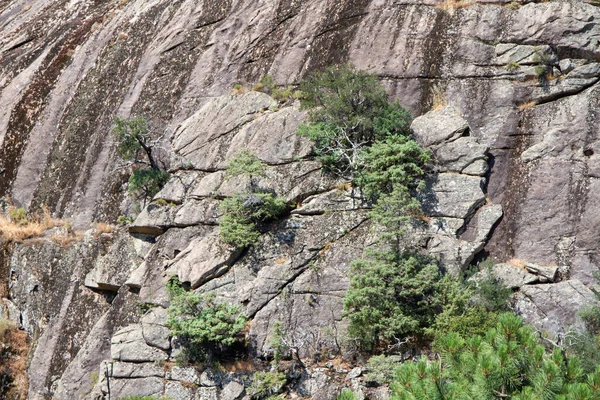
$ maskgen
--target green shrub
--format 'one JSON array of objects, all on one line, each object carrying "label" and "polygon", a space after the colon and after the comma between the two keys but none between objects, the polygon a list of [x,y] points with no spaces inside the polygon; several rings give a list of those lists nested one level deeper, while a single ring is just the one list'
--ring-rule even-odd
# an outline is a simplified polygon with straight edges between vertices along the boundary
[{"label": "green shrub", "polygon": [[282,214],[286,207],[286,203],[285,199],[277,196],[271,192],[258,190],[248,191],[223,200],[220,205],[220,209],[223,214],[219,222],[220,234],[224,242],[233,245],[238,248],[245,248],[254,244],[260,235],[257,224],[276,218]]},{"label": "green shrub", "polygon": [[171,305],[168,309],[168,319],[165,325],[170,328],[172,333],[187,342],[190,358],[194,361],[199,361],[206,357],[211,360],[213,353],[223,350],[234,343],[237,339],[237,335],[241,332],[245,325],[247,318],[241,311],[239,306],[213,302],[215,297],[208,294],[203,296],[184,289],[177,278],[172,278],[167,285]]},{"label": "green shrub", "polygon": [[275,81],[271,75],[267,75],[262,77],[259,83],[255,85],[254,90],[257,91],[263,92],[269,94],[271,94],[276,87]]},{"label": "green shrub", "polygon": [[221,239],[226,243],[233,245],[238,248],[245,248],[254,244],[260,235],[257,225],[279,217],[287,207],[285,199],[277,196],[273,192],[258,187],[255,178],[264,174],[266,165],[254,155],[246,150],[242,150],[228,162],[225,176],[227,180],[233,177],[243,176],[249,178],[249,184],[245,191],[223,200],[220,205],[220,209],[223,214],[219,222]]},{"label": "green shrub", "polygon": [[578,357],[581,361],[581,366],[585,373],[592,373],[600,363],[600,337],[586,330],[582,332],[578,331],[571,331],[566,334],[564,339],[565,349],[569,355]]},{"label": "green shrub", "polygon": [[365,375],[366,380],[370,382],[375,382],[380,385],[389,384],[393,381],[397,370],[401,363],[398,359],[398,357],[382,355],[378,355],[369,358],[366,367],[368,372]]},{"label": "green shrub", "polygon": [[558,347],[551,353],[537,343],[537,334],[528,326],[523,326],[521,318],[508,313],[500,315],[497,326],[487,331],[484,337],[477,335],[465,338],[455,333],[449,334],[436,343],[441,361],[430,361],[424,357],[415,363],[404,363],[399,368],[396,380],[392,386],[392,399],[399,400],[420,398],[441,399],[494,399],[501,398],[524,399],[592,399],[600,395],[600,367],[592,374],[585,377],[577,359],[567,357]]},{"label": "green shrub", "polygon": [[128,191],[138,199],[146,199],[154,197],[164,186],[168,182],[170,175],[166,170],[152,169],[142,169],[136,170],[130,177]]},{"label": "green shrub", "polygon": [[14,223],[19,225],[23,225],[27,224],[28,221],[26,209],[22,208],[10,207],[8,211],[8,213],[10,220]]},{"label": "green shrub", "polygon": [[519,66],[520,66],[518,62],[508,62],[506,65],[506,69],[509,71],[513,71],[519,68]]},{"label": "green shrub", "polygon": [[320,73],[315,74],[302,81],[300,86],[303,96],[301,103],[302,108],[309,109],[309,122],[300,126],[298,133],[314,141],[314,151],[325,168],[337,174],[348,178],[354,175],[362,163],[362,151],[377,140],[382,140],[391,135],[410,136],[410,114],[397,103],[388,103],[387,94],[374,75],[358,70],[351,66],[346,65],[339,67],[332,67]]},{"label": "green shrub", "polygon": [[[160,167],[153,154],[153,146],[146,119],[142,117],[138,117],[128,120],[117,118],[115,120],[115,128],[111,131],[118,144],[117,151],[118,155],[125,160],[129,160],[136,164],[146,164],[148,167],[135,170],[129,180],[129,192],[137,198],[145,200],[152,197],[161,190],[168,180],[170,175],[165,169]],[[143,161],[139,156],[140,152],[144,154],[147,161]]]},{"label": "green shrub", "polygon": [[337,400],[358,400],[358,396],[351,390],[347,388],[343,388],[340,393],[337,397]]},{"label": "green shrub", "polygon": [[395,187],[399,186],[412,189],[420,188],[424,185],[422,178],[425,174],[425,165],[430,159],[430,153],[424,150],[413,140],[405,136],[392,135],[374,143],[372,146],[365,148],[361,156],[362,164],[355,180],[358,186],[362,188],[367,195],[375,199],[382,193],[391,193]]},{"label": "green shrub", "polygon": [[232,158],[228,161],[225,176],[227,180],[231,178],[241,176],[250,178],[251,180],[256,177],[264,175],[266,169],[266,165],[252,153],[244,149],[240,151]]},{"label": "green shrub", "polygon": [[133,216],[128,216],[122,215],[117,218],[117,221],[119,224],[126,225],[133,223],[135,219]]},{"label": "green shrub", "polygon": [[501,279],[495,276],[492,272],[492,268],[493,264],[489,262],[484,262],[479,266],[484,272],[484,277],[477,282],[476,296],[475,300],[478,305],[491,312],[496,311],[506,311],[508,308],[508,303],[513,293],[511,289],[506,287]]},{"label": "green shrub", "polygon": [[372,253],[370,258],[356,260],[352,265],[351,281],[344,300],[344,314],[349,320],[348,334],[359,341],[365,349],[370,350],[382,344],[391,343],[396,339],[412,335],[419,335],[423,333],[423,329],[431,325],[441,305],[438,296],[438,288],[442,274],[437,264],[427,257],[416,254],[379,251]]},{"label": "green shrub", "polygon": [[252,383],[248,389],[248,393],[252,399],[261,399],[281,393],[287,381],[285,374],[278,372],[254,372]]},{"label": "green shrub", "polygon": [[292,87],[288,87],[286,88],[275,88],[272,92],[271,96],[276,100],[281,103],[283,103],[293,99],[293,96],[294,92]]}]

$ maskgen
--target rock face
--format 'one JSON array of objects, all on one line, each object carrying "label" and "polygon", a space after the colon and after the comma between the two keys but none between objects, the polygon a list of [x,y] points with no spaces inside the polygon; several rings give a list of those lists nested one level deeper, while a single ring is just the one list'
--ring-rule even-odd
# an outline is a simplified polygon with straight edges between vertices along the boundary
[{"label": "rock face", "polygon": [[[218,381],[202,380],[193,372],[159,367],[172,361],[176,351],[163,324],[168,300],[164,285],[173,274],[201,293],[211,291],[221,300],[242,305],[252,321],[248,334],[249,351],[256,360],[270,356],[273,325],[281,321],[304,359],[333,357],[344,351],[342,309],[349,265],[371,241],[365,207],[352,188],[321,172],[319,164],[310,159],[310,143],[294,132],[307,115],[292,104],[282,105],[264,93],[231,90],[237,82],[249,87],[269,73],[279,85],[296,84],[307,73],[333,63],[350,62],[379,76],[391,95],[412,110],[415,138],[431,148],[436,167],[423,200],[429,219],[414,229],[420,243],[456,273],[482,254],[495,261],[526,260],[524,269],[500,264],[496,273],[516,289],[517,309],[540,329],[559,335],[581,306],[594,300],[588,287],[598,266],[599,182],[598,146],[600,58],[600,11],[594,4],[556,1],[507,6],[486,0],[459,9],[438,1],[398,2],[377,0],[311,1],[106,1],[32,0],[0,3],[0,194],[33,212],[45,206],[58,215],[73,220],[73,227],[86,230],[92,221],[113,221],[133,208],[124,195],[129,172],[120,166],[110,134],[113,118],[145,115],[162,149],[156,156],[171,166],[172,179],[126,231],[110,237],[89,235],[64,250],[47,239],[15,245],[1,261],[0,278],[11,283],[9,313],[36,341],[31,357],[29,397],[33,399],[102,398],[110,385],[113,396],[136,394],[162,395],[174,398],[241,398],[250,380],[242,373],[229,375]],[[273,190],[296,207],[282,219],[267,226],[258,246],[246,253],[235,252],[218,242],[219,201],[248,185],[243,179],[224,179],[225,164],[241,149],[248,149],[269,165],[257,184]],[[303,396],[334,398],[347,373],[320,366],[310,369],[294,390]],[[145,303],[153,310],[142,316],[137,303]],[[194,392],[188,385],[197,381],[202,385]]]}]

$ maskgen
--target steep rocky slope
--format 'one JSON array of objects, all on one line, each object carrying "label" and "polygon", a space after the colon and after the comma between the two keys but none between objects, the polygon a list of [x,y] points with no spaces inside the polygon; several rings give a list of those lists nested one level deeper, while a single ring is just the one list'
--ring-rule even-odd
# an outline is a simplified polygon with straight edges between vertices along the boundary
[{"label": "steep rocky slope", "polygon": [[[281,321],[298,343],[305,360],[352,352],[342,340],[341,302],[348,284],[347,267],[369,241],[369,223],[363,206],[349,187],[339,185],[310,159],[310,143],[294,134],[305,115],[294,105],[273,108],[274,100],[264,93],[230,94],[234,83],[251,83],[270,73],[279,84],[294,84],[308,72],[333,63],[348,62],[377,74],[391,94],[418,116],[443,103],[450,105],[413,122],[416,139],[435,150],[439,170],[431,178],[426,210],[433,219],[418,232],[424,246],[441,257],[448,267],[459,270],[475,258],[489,257],[500,263],[518,259],[522,269],[501,266],[519,293],[519,310],[542,328],[556,334],[572,321],[579,306],[594,299],[590,289],[597,266],[598,184],[598,103],[600,10],[594,5],[576,1],[515,4],[364,1],[107,1],[35,1],[0,1],[0,194],[33,212],[45,206],[83,231],[94,221],[110,221],[133,210],[124,190],[129,171],[120,168],[110,130],[114,117],[146,116],[153,133],[162,140],[174,177],[157,197],[166,201],[143,208],[129,232],[87,233],[81,241],[65,249],[47,239],[12,245],[3,261],[4,281],[10,281],[9,311],[34,340],[30,366],[29,398],[79,398],[107,392],[107,375],[115,397],[140,390],[182,398],[193,395],[185,382],[201,382],[200,397],[237,391],[245,378],[241,372],[218,381],[154,366],[177,350],[163,327],[167,275],[175,274],[199,291],[214,291],[220,298],[243,305],[253,320],[249,334],[250,355],[259,359],[270,352],[268,339],[275,321]],[[248,148],[270,166],[262,183],[298,206],[289,215],[273,224],[257,248],[243,254],[231,253],[217,238],[218,199],[233,193],[245,182],[223,180],[224,163],[240,148]],[[343,368],[316,364],[295,390],[303,395],[336,392]],[[138,302],[160,306],[142,317]]]}]

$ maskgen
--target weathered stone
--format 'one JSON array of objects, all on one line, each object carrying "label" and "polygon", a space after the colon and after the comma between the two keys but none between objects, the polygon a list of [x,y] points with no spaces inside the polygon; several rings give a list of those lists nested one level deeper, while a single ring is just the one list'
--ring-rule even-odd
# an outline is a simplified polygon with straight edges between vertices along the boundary
[{"label": "weathered stone", "polygon": [[261,112],[276,102],[268,95],[258,92],[251,92],[243,95],[232,95],[219,97],[209,102],[183,123],[174,134],[173,145],[176,152],[197,169],[207,170],[224,167],[229,143],[233,134],[245,124],[249,123]]},{"label": "weathered stone", "polygon": [[192,288],[196,288],[206,281],[221,274],[229,268],[239,255],[239,252],[233,252],[224,245],[220,238],[218,230],[214,229],[210,234],[198,238],[191,242],[189,246],[176,256],[169,268],[169,272],[178,276],[181,282],[190,282]]},{"label": "weathered stone", "polygon": [[362,368],[358,367],[354,367],[347,375],[348,380],[349,379],[353,379],[357,378],[361,375],[363,371]]},{"label": "weathered stone", "polygon": [[133,244],[128,235],[119,232],[116,239],[111,246],[107,254],[99,258],[96,262],[94,269],[87,274],[85,280],[85,286],[102,290],[117,291],[124,284],[132,271],[137,268],[139,260]]},{"label": "weathered stone", "polygon": [[456,140],[464,134],[468,132],[469,127],[467,121],[460,116],[460,111],[453,107],[447,106],[435,111],[429,112],[415,119],[411,124],[411,128],[417,141],[424,147],[430,147],[435,145],[439,145],[446,141],[450,142]]},{"label": "weathered stone", "polygon": [[199,387],[197,390],[196,395],[196,399],[194,400],[217,400],[218,398],[218,389],[215,387]]},{"label": "weathered stone", "polygon": [[195,392],[193,388],[184,385],[179,382],[168,381],[165,385],[164,397],[174,400],[194,400],[194,396]]},{"label": "weathered stone", "polygon": [[[110,390],[111,398],[122,398],[132,396],[151,396],[158,397],[162,396],[165,386],[165,385],[162,379],[157,377],[147,377],[149,378],[127,379],[110,379]],[[104,386],[102,390],[104,394],[108,394],[108,387]]]},{"label": "weathered stone", "polygon": [[501,43],[495,46],[496,56],[493,62],[496,64],[503,66],[513,63],[522,65],[531,64],[551,64],[555,63],[559,60],[552,50],[550,46],[546,45],[537,46],[529,45],[520,45],[513,43]]},{"label": "weathered stone", "polygon": [[[507,263],[500,263],[493,266],[491,273],[502,281],[505,286],[509,288],[516,289],[528,284],[539,283],[539,277],[530,273],[523,269]],[[482,271],[471,278],[476,281],[487,276],[487,271]]]},{"label": "weathered stone", "polygon": [[443,144],[435,151],[436,159],[441,172],[449,171],[482,176],[487,172],[487,164],[486,155],[488,147],[479,143],[477,139],[470,137],[462,137],[452,142]]},{"label": "weathered stone", "polygon": [[173,366],[168,373],[167,376],[168,379],[182,382],[191,383],[196,385],[200,384],[200,375],[197,369],[191,366],[187,367]]},{"label": "weathered stone", "polygon": [[125,378],[129,379],[136,378],[159,377],[164,377],[165,373],[164,368],[156,363],[141,363],[119,362],[117,361],[109,363],[108,370],[111,378]]},{"label": "weathered stone", "polygon": [[367,208],[367,204],[360,197],[350,185],[346,186],[342,185],[340,188],[323,193],[307,197],[299,208],[292,211],[292,214],[307,215],[315,215],[322,214],[326,212],[354,210]]},{"label": "weathered stone", "polygon": [[485,195],[482,190],[482,186],[484,182],[481,177],[450,173],[440,173],[430,183],[431,190],[425,196],[423,200],[423,207],[427,215],[465,219],[471,216],[474,212],[485,200]]},{"label": "weathered stone", "polygon": [[142,331],[145,342],[150,346],[158,348],[167,352],[170,348],[170,337],[171,333],[169,329],[164,325],[168,318],[167,311],[164,309],[159,307],[149,310],[141,319]]},{"label": "weathered stone", "polygon": [[202,373],[200,377],[200,385],[209,387],[220,386],[221,383],[220,376],[209,369],[205,369]]},{"label": "weathered stone", "polygon": [[244,395],[245,389],[243,385],[235,381],[231,381],[222,388],[220,395],[220,400],[238,400]]},{"label": "weathered stone", "polygon": [[141,325],[135,324],[117,331],[111,339],[111,358],[118,361],[135,362],[145,362],[162,361],[168,359],[168,355],[163,351],[157,348],[149,346],[144,339],[143,330]]},{"label": "weathered stone", "polygon": [[157,199],[161,199],[167,202],[173,202],[180,205],[184,200],[189,189],[196,180],[205,175],[197,171],[179,171],[178,173],[172,174],[168,182],[154,198]]},{"label": "weathered stone", "polygon": [[581,325],[577,312],[585,306],[597,303],[596,295],[579,280],[569,280],[553,284],[547,284],[523,286],[516,296],[516,310],[525,320],[544,332],[554,337],[565,332],[566,328],[577,323]]},{"label": "weathered stone", "polygon": [[246,149],[268,164],[276,164],[290,162],[297,158],[307,157],[312,148],[312,144],[308,139],[298,135],[297,130],[300,123],[306,119],[306,113],[298,110],[293,106],[274,113],[268,113],[244,126],[235,136],[232,140],[225,158],[229,159],[236,155],[241,149]]}]

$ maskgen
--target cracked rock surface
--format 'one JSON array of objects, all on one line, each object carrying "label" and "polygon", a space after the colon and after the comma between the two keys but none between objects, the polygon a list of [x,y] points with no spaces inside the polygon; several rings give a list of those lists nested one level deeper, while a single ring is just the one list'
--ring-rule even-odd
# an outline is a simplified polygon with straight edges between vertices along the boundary
[{"label": "cracked rock surface", "polygon": [[[64,249],[47,239],[15,245],[0,256],[0,278],[10,283],[4,308],[37,342],[30,359],[30,399],[100,398],[106,389],[106,367],[112,363],[115,393],[161,395],[178,398],[241,398],[248,383],[242,372],[193,392],[174,370],[160,372],[148,358],[172,358],[174,349],[162,322],[168,301],[164,286],[170,274],[177,274],[199,292],[214,291],[219,299],[242,305],[252,318],[248,343],[255,358],[272,352],[268,339],[275,321],[280,321],[300,340],[320,346],[323,355],[337,355],[345,325],[340,312],[348,280],[348,267],[370,241],[367,211],[354,191],[321,172],[318,163],[309,159],[310,144],[294,132],[307,115],[289,102],[282,108],[267,94],[246,90],[268,74],[280,85],[296,85],[306,74],[330,64],[348,62],[377,75],[388,91],[413,113],[415,137],[431,148],[436,167],[424,202],[431,217],[415,230],[421,244],[458,274],[482,251],[497,264],[513,259],[538,267],[517,271],[502,266],[517,294],[520,312],[540,329],[558,334],[572,322],[578,308],[594,300],[589,291],[599,262],[600,152],[599,146],[600,8],[582,1],[550,1],[506,7],[507,1],[480,1],[462,8],[443,7],[435,0],[403,2],[380,0],[307,1],[151,0],[112,1],[21,0],[0,3],[0,195],[34,212],[45,207],[83,231],[94,221],[113,221],[135,209],[125,196],[129,171],[119,162],[110,132],[115,117],[145,116],[160,147],[158,157],[172,168],[172,179],[151,205],[143,208],[127,234],[86,236]],[[248,185],[243,179],[224,180],[226,161],[241,149],[249,149],[269,165],[258,185],[271,188],[296,206],[288,216],[267,226],[258,246],[243,255],[217,243],[218,201]],[[318,367],[302,381],[297,392],[334,399],[340,384],[329,369]],[[141,301],[155,307],[151,316],[142,316],[137,305]],[[231,93],[238,82],[246,89]],[[112,338],[117,359],[111,361]],[[552,265],[559,269],[550,280]]]}]

